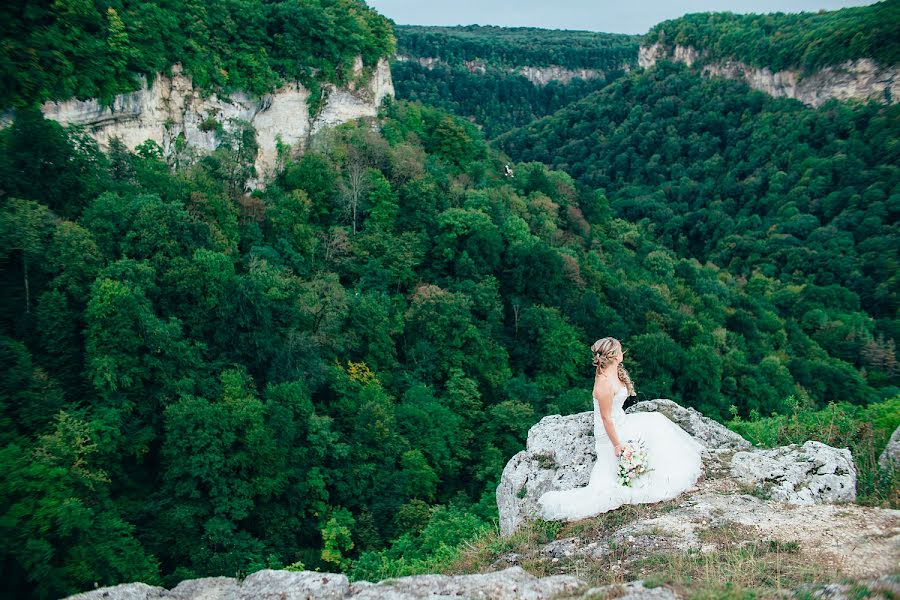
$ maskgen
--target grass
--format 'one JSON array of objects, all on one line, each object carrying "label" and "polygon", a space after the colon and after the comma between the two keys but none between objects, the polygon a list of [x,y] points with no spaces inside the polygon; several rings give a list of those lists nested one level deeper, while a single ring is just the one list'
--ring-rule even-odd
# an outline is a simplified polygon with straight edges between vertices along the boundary
[{"label": "grass", "polygon": [[493,565],[505,555],[513,553],[519,556],[518,563],[526,570],[539,577],[561,573],[573,574],[595,585],[607,583],[623,583],[628,580],[622,577],[604,577],[599,573],[604,569],[615,574],[617,562],[629,559],[627,546],[618,547],[612,542],[605,565],[585,564],[583,559],[560,559],[556,562],[539,555],[539,549],[552,541],[574,537],[584,540],[603,540],[620,528],[630,523],[660,515],[677,508],[682,499],[676,498],[671,500],[656,503],[628,504],[594,517],[573,522],[547,521],[539,519],[525,523],[510,537],[502,537],[496,528],[467,542],[466,547],[455,559],[447,563],[441,572],[447,574],[461,574],[485,572],[496,569]]},{"label": "grass", "polygon": [[[630,523],[660,515],[678,507],[678,499],[652,504],[625,505],[613,511],[572,523],[538,520],[525,523],[514,535],[504,538],[494,529],[473,540],[441,571],[446,574],[461,574],[493,571],[507,566],[501,557],[512,554],[517,555],[515,563],[537,577],[561,574],[575,575],[591,587],[623,584],[640,578],[648,588],[666,586],[684,598],[702,600],[776,598],[781,592],[807,584],[824,585],[830,583],[858,584],[850,578],[835,579],[835,575],[825,563],[811,558],[797,541],[760,537],[756,528],[733,523],[713,524],[696,532],[702,545],[714,544],[714,550],[703,552],[698,548],[677,551],[650,552],[635,545],[612,540],[610,535]],[[593,540],[605,545],[601,558],[592,558],[582,555],[553,559],[540,551],[547,543],[575,537],[586,543]],[[653,526],[634,534],[667,537],[678,535],[658,526]],[[613,587],[596,598],[614,598],[624,593],[624,588]],[[867,598],[867,587],[857,584],[859,591],[849,597]]]},{"label": "grass", "polygon": [[744,532],[731,531],[733,527],[711,527],[700,533],[700,539],[718,544],[715,551],[704,553],[692,548],[687,551],[652,555],[639,560],[633,566],[648,587],[665,585],[683,597],[695,599],[730,598],[764,598],[775,597],[777,593],[807,583],[830,582],[831,573],[825,566],[802,555],[798,542],[747,537]]},{"label": "grass", "polygon": [[762,500],[771,500],[771,493],[765,488],[735,480],[736,485],[741,493],[750,495],[758,498]]}]

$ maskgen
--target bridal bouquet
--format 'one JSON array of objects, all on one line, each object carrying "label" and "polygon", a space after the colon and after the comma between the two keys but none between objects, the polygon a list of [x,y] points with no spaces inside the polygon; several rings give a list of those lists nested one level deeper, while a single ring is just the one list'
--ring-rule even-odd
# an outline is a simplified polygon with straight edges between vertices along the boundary
[{"label": "bridal bouquet", "polygon": [[623,445],[622,451],[618,458],[618,480],[620,485],[626,486],[630,486],[635,478],[643,474],[652,470],[648,467],[647,454],[644,441],[639,438],[635,440],[629,439]]}]

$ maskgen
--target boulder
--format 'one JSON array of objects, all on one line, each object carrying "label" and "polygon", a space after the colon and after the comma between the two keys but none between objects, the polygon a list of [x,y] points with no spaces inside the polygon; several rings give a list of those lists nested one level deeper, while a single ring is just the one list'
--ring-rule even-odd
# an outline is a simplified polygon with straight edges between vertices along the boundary
[{"label": "boulder", "polygon": [[518,565],[498,571],[480,574],[452,575],[427,574],[389,579],[376,583],[361,581],[350,584],[344,574],[308,571],[292,572],[280,570],[262,570],[250,575],[242,581],[225,577],[214,577],[183,581],[170,591],[140,583],[133,583],[103,588],[69,597],[65,600],[308,600],[312,599],[361,600],[419,600],[439,598],[482,598],[500,600],[542,600],[564,596],[570,598],[580,598],[588,589],[588,584],[572,575],[555,575],[539,578],[529,573]]},{"label": "boulder", "polygon": [[167,599],[172,598],[164,588],[148,585],[144,583],[129,583],[95,589],[91,591],[70,596],[64,600],[148,600]]},{"label": "boulder", "polygon": [[[274,600],[305,600],[309,598],[328,600],[340,600],[349,596],[350,584],[346,575],[333,573],[309,571],[297,572],[265,569],[252,574],[245,578],[241,584],[239,597],[243,600],[270,598]],[[204,599],[221,598],[231,600],[226,596],[207,595]]]},{"label": "boulder", "polygon": [[565,489],[587,485],[596,457],[593,430],[593,413],[589,411],[570,415],[550,415],[543,418],[529,430],[525,449],[512,457],[505,466],[496,493],[501,533],[504,537],[510,535],[523,523],[539,514],[537,500],[543,493],[552,489]]},{"label": "boulder", "polygon": [[235,599],[240,598],[239,594],[241,582],[237,579],[229,577],[207,577],[203,578],[182,581],[165,596],[166,599],[179,600],[205,600],[209,598]]},{"label": "boulder", "polygon": [[514,600],[523,599],[540,600],[563,596],[570,597],[584,593],[588,585],[573,575],[556,575],[540,578],[534,576],[518,565],[503,570],[488,573],[461,575],[445,575],[429,574],[390,579],[374,584],[366,582],[354,583],[351,590],[353,600],[420,600],[440,598],[485,598],[500,600]]},{"label": "boulder", "polygon": [[[496,494],[500,519],[501,535],[508,536],[515,532],[522,523],[539,516],[538,498],[547,491],[554,489],[570,489],[587,485],[596,457],[593,429],[593,410],[570,415],[550,415],[543,418],[529,430],[525,449],[512,457],[505,466]],[[642,402],[630,407],[626,412],[657,410],[682,427],[707,447],[705,453],[727,449],[750,448],[751,444],[739,435],[692,409],[684,408],[672,401],[660,399]]]},{"label": "boulder", "polygon": [[856,470],[849,448],[834,448],[818,441],[807,441],[801,446],[794,444],[766,450],[760,449],[737,452],[733,455],[730,466],[731,475],[739,482],[750,485],[767,494],[772,499],[794,504],[806,504],[852,502],[856,500]]},{"label": "boulder", "polygon": [[626,413],[645,412],[659,412],[663,414],[711,450],[748,450],[752,448],[752,444],[740,435],[714,420],[705,416],[694,408],[682,406],[669,399],[656,399],[636,403],[625,410]]},{"label": "boulder", "polygon": [[887,445],[879,458],[879,465],[884,469],[900,469],[900,427],[897,427],[893,433]]}]

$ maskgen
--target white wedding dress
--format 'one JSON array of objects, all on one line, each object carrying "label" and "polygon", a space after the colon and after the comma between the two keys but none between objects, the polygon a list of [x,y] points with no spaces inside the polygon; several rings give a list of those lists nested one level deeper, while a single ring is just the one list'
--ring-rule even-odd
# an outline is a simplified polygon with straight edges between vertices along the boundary
[{"label": "white wedding dress", "polygon": [[614,428],[620,443],[636,438],[643,438],[646,447],[648,468],[653,469],[640,475],[628,486],[619,485],[617,471],[619,458],[615,456],[612,443],[607,434],[595,400],[594,415],[594,432],[597,457],[587,486],[572,489],[547,491],[538,500],[542,519],[574,521],[612,510],[624,504],[651,503],[673,498],[694,485],[703,469],[701,453],[705,446],[659,412],[624,413],[623,406],[628,393],[624,385],[613,397],[611,413]]}]

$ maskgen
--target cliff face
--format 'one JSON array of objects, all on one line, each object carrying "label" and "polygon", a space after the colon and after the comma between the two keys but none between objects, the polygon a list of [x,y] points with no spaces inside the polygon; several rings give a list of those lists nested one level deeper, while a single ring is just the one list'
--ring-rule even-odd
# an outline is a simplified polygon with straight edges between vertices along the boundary
[{"label": "cliff face", "polygon": [[[752,87],[776,97],[794,98],[816,108],[832,98],[843,100],[852,99],[875,100],[885,103],[894,103],[900,95],[900,70],[897,66],[881,67],[869,59],[858,59],[822,69],[811,75],[802,76],[798,70],[788,70],[773,72],[767,68],[757,68],[738,61],[731,60],[703,61],[701,72],[705,75],[719,76],[734,79],[743,79]],[[669,51],[658,44],[640,47],[638,65],[644,68],[654,65],[658,60],[665,59],[684,63],[690,67],[706,58],[707,53],[699,51],[691,46],[676,46]]]},{"label": "cliff face", "polygon": [[[210,96],[204,98],[177,64],[171,77],[159,75],[149,87],[145,81],[141,90],[117,96],[111,108],[102,108],[96,100],[81,101],[47,102],[41,107],[44,115],[65,125],[76,124],[84,126],[105,150],[111,137],[118,136],[131,150],[149,138],[159,144],[167,154],[171,152],[178,138],[183,137],[187,145],[200,150],[213,151],[217,145],[216,124],[226,129],[233,126],[231,119],[247,121],[256,129],[259,148],[255,164],[260,179],[271,174],[276,163],[276,135],[286,144],[304,144],[308,136],[326,127],[364,116],[374,116],[382,99],[394,92],[388,60],[381,59],[368,83],[340,88],[330,85],[323,86],[328,98],[316,117],[312,118],[308,109],[310,92],[299,84],[286,85],[265,96],[259,97],[237,92],[228,97]],[[353,75],[354,80],[361,75],[363,68],[361,57],[357,59]]]},{"label": "cliff face", "polygon": [[[556,65],[544,66],[533,66],[525,65],[507,69],[508,72],[520,74],[536,85],[541,86],[545,85],[551,81],[557,81],[563,84],[568,84],[574,78],[588,79],[605,78],[606,74],[603,70],[585,68],[577,69],[571,69]],[[396,60],[415,62],[428,69],[433,69],[436,64],[447,64],[442,59],[434,57],[416,57],[405,55],[398,55]],[[478,60],[464,61],[464,66],[472,73],[485,74],[487,65],[482,61]],[[629,68],[626,64],[623,68],[628,72]]]}]

